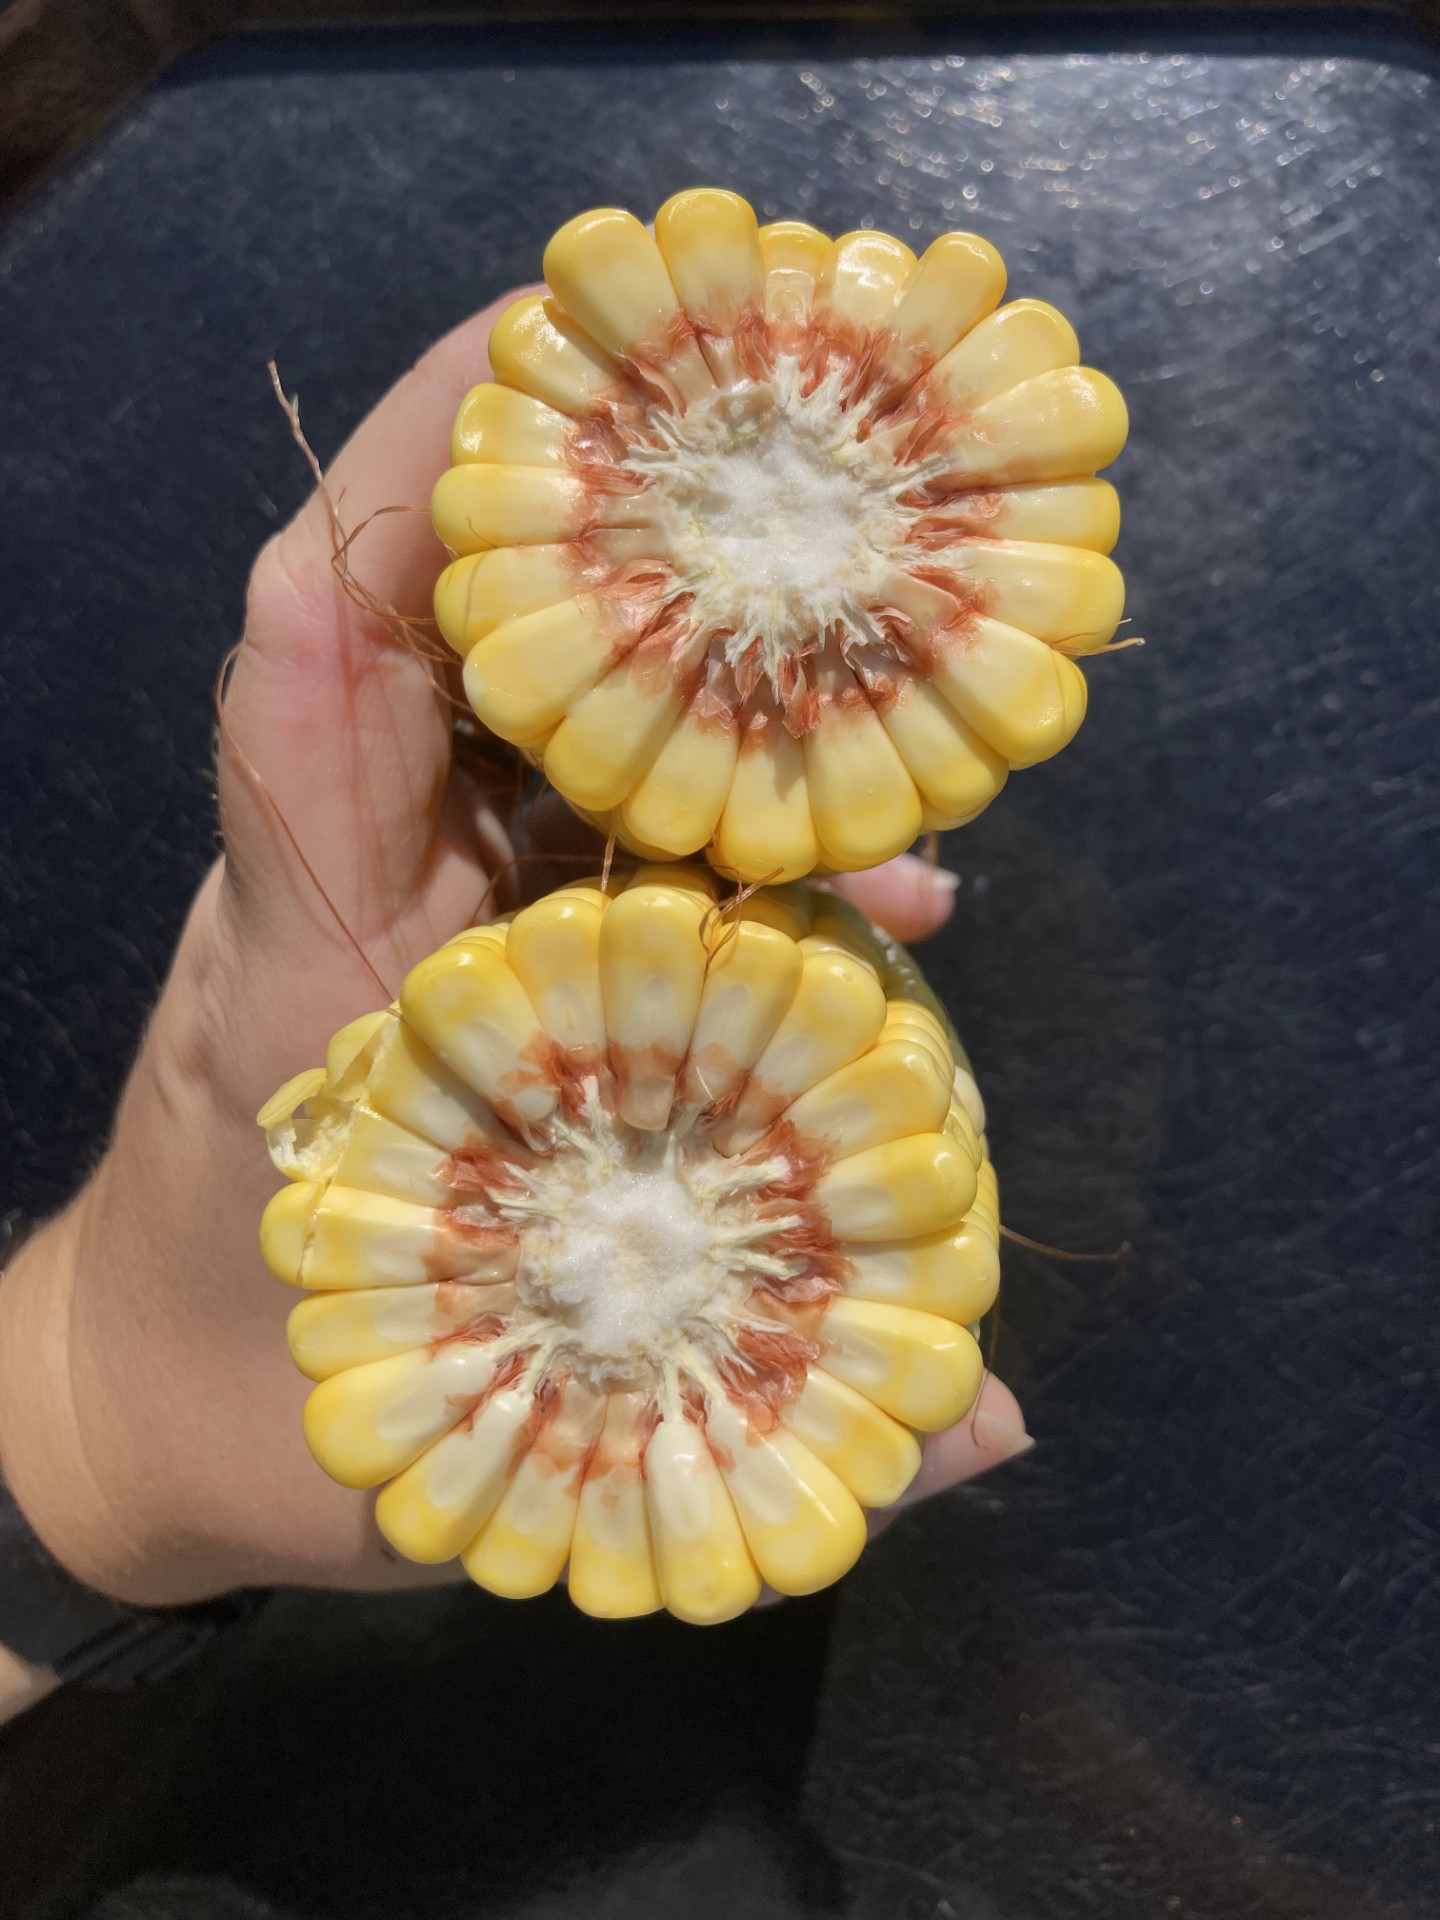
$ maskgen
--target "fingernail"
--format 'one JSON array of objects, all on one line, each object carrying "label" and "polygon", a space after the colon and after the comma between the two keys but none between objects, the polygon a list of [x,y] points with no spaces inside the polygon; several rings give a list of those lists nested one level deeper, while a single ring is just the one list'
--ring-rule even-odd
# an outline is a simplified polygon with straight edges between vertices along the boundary
[{"label": "fingernail", "polygon": [[947,893],[954,893],[960,886],[960,876],[951,870],[937,866],[929,869],[930,883],[935,889]]},{"label": "fingernail", "polygon": [[977,1446],[985,1452],[996,1456],[996,1463],[1017,1457],[1034,1447],[1036,1441],[1023,1427],[988,1411],[982,1411],[975,1415],[972,1425],[972,1433]]}]

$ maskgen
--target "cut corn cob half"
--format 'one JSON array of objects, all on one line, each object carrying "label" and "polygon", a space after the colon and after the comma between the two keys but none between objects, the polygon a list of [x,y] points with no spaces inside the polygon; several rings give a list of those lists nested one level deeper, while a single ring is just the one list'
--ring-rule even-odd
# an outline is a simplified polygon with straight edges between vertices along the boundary
[{"label": "cut corn cob half", "polygon": [[919,1434],[952,1425],[974,1404],[984,1370],[973,1330],[998,1286],[998,1208],[978,1092],[944,1015],[907,955],[839,899],[801,884],[722,899],[709,869],[668,865],[561,888],[502,922],[461,935],[410,971],[395,1005],[341,1030],[321,1067],[288,1082],[258,1116],[286,1185],[265,1209],[260,1246],[273,1272],[307,1292],[288,1322],[293,1359],[313,1382],[304,1428],[316,1460],[344,1486],[379,1491],[376,1520],[393,1546],[419,1563],[459,1559],[478,1584],[510,1597],[543,1592],[567,1572],[571,1598],[588,1613],[617,1618],[664,1607],[690,1622],[724,1621],[751,1606],[763,1587],[805,1594],[843,1575],[865,1543],[864,1509],[896,1500],[919,1467]]},{"label": "cut corn cob half", "polygon": [[512,305],[491,332],[492,380],[465,397],[433,505],[434,525],[453,557],[436,587],[436,620],[465,663],[466,692],[482,721],[529,756],[577,809],[646,858],[704,856],[748,883],[868,867],[897,854],[924,829],[962,824],[995,798],[1012,767],[1035,764],[1065,746],[1085,715],[1086,683],[1072,656],[1105,645],[1121,617],[1124,583],[1108,555],[1119,529],[1115,489],[1095,476],[1125,442],[1126,407],[1109,379],[1081,365],[1074,331],[1054,308],[1026,298],[1001,307],[1005,267],[989,243],[965,233],[942,234],[921,257],[882,232],[827,236],[794,221],[759,228],[749,204],[731,192],[695,188],[667,201],[650,232],[630,213],[606,208],[576,217],[552,238],[543,260],[550,292]]}]

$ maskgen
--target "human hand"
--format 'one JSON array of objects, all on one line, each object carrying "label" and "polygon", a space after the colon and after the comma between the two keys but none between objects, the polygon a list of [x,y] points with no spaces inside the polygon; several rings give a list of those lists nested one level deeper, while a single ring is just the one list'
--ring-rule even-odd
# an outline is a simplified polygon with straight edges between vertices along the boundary
[{"label": "human hand", "polygon": [[[124,1097],[109,1151],[78,1199],[23,1250],[0,1289],[0,1454],[14,1492],[47,1546],[84,1581],[137,1604],[174,1604],[244,1585],[291,1583],[379,1589],[451,1575],[395,1562],[373,1522],[372,1500],[331,1483],[305,1451],[300,1412],[308,1388],[286,1353],[283,1323],[295,1297],[264,1270],[256,1246],[258,1218],[277,1182],[253,1116],[277,1085],[320,1058],[333,1031],[387,999],[413,964],[471,921],[513,861],[518,823],[510,800],[455,757],[451,705],[436,669],[348,597],[333,565],[329,510],[318,493],[260,556],[251,579],[244,636],[226,696],[218,778],[226,854],[203,882]],[[350,528],[383,507],[422,502],[447,461],[450,424],[464,391],[489,374],[483,346],[500,302],[444,338],[382,400],[338,458],[327,480]],[[1029,1445],[1014,1396],[988,1378],[976,1414],[931,1440],[909,1501],[969,1478]],[[378,602],[413,611],[424,606],[442,555],[424,515],[394,513],[371,523],[355,567]],[[947,879],[909,857],[832,884],[903,940],[933,931],[951,911]]]}]

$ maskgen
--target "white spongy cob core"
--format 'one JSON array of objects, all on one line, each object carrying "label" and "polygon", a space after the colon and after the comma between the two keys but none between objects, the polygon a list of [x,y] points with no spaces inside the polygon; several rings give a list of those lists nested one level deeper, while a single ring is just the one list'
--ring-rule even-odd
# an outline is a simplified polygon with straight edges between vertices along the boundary
[{"label": "white spongy cob core", "polygon": [[821,634],[844,636],[862,644],[880,637],[867,611],[878,599],[900,552],[907,520],[894,498],[909,483],[886,454],[858,439],[856,416],[840,406],[840,374],[834,372],[815,392],[805,393],[797,358],[779,355],[769,383],[717,397],[675,418],[657,410],[651,417],[658,445],[636,447],[626,464],[648,482],[677,587],[690,596],[694,620],[717,635],[717,650],[734,671],[753,653],[773,687],[782,683],[784,665]]}]

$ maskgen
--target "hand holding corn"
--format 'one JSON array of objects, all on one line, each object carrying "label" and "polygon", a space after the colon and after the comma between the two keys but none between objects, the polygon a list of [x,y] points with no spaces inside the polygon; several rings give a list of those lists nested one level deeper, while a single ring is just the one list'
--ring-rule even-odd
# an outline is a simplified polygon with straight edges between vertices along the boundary
[{"label": "hand holding corn", "polygon": [[[894,1503],[920,1467],[918,1436],[958,1421],[983,1385],[976,1327],[998,1285],[998,1203],[978,1091],[948,1019],[906,957],[802,879],[883,863],[924,829],[959,826],[994,799],[1010,770],[1054,754],[1084,717],[1085,680],[1069,655],[1106,646],[1122,611],[1114,490],[1094,475],[1124,440],[1125,407],[1108,379],[1082,367],[1069,323],[1035,300],[998,307],[1005,270],[988,242],[952,232],[917,256],[892,235],[767,226],[732,192],[693,188],[661,207],[652,233],[619,208],[577,215],[546,248],[547,292],[512,305],[489,336],[496,377],[466,395],[431,511],[451,558],[434,603],[476,714],[531,759],[575,809],[654,865],[623,881],[596,874],[455,940],[410,972],[391,1008],[336,1033],[324,1063],[288,1083],[258,1116],[289,1187],[270,1202],[260,1238],[273,1271],[313,1294],[288,1323],[295,1361],[317,1384],[305,1411],[311,1451],[343,1485],[374,1489],[381,1531],[416,1563],[454,1560],[492,1592],[524,1598],[567,1578],[576,1604],[606,1617],[667,1609],[697,1624],[733,1618],[762,1592],[810,1593],[847,1571],[866,1540],[865,1511]],[[678,859],[699,851],[740,893]]]},{"label": "hand holding corn", "polygon": [[[391,988],[469,924],[490,877],[509,859],[507,819],[451,761],[451,717],[427,668],[346,598],[334,573],[325,507],[315,498],[260,557],[251,584],[244,640],[227,697],[228,728],[275,804],[222,743],[219,779],[226,852],[199,891],[103,1160],[75,1202],[21,1253],[0,1289],[0,1454],[16,1496],[53,1552],[82,1578],[122,1598],[164,1605],[251,1583],[295,1582],[370,1588],[449,1575],[396,1562],[376,1526],[372,1504],[322,1475],[305,1448],[300,1413],[307,1389],[286,1352],[283,1325],[294,1296],[267,1279],[254,1245],[255,1223],[275,1185],[253,1118],[275,1087],[324,1053],[335,1028],[373,1014],[382,997],[369,969],[337,927],[277,819],[277,807],[371,962]],[[465,324],[431,351],[362,425],[329,476],[351,526],[379,507],[423,499],[446,466],[451,420],[480,372],[495,308]],[[929,1491],[983,1470],[1026,1444],[1018,1407],[1000,1383],[986,1381],[979,1419],[931,1438],[915,1489]],[[434,582],[438,552],[424,519],[399,515],[377,521],[365,538],[365,577],[382,601],[422,608]],[[949,893],[912,862],[847,881],[850,897],[903,938],[929,932],[948,912]]]}]

